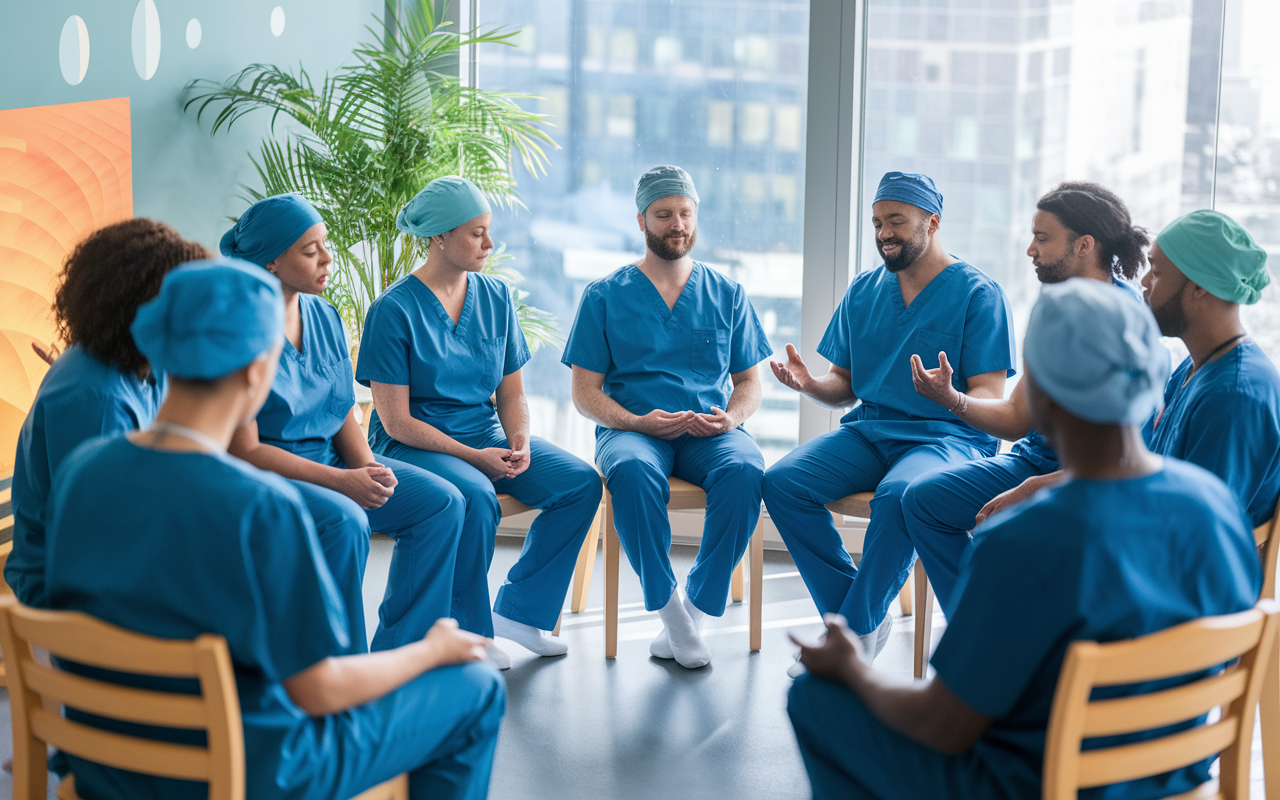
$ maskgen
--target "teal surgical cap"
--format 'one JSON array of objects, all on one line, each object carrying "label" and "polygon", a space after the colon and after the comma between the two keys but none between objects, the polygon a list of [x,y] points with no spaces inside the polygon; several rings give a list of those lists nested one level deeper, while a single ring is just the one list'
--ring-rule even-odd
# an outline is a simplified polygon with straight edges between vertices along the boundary
[{"label": "teal surgical cap", "polygon": [[308,230],[322,221],[321,216],[310,202],[296,194],[284,194],[265,198],[252,205],[220,240],[220,251],[225,257],[240,259],[261,266],[272,262],[291,247]]},{"label": "teal surgical cap", "polygon": [[700,202],[693,180],[687,172],[678,166],[664,165],[651,168],[639,177],[636,187],[636,204],[638,212],[643,214],[655,200],[670,196],[684,196],[690,198],[696,205]]},{"label": "teal surgical cap", "polygon": [[203,380],[220,378],[245,366],[272,347],[282,337],[284,309],[280,283],[274,276],[244,260],[228,258],[188,262],[165,275],[158,296],[140,307],[130,329],[139,350],[150,362],[152,369],[177,378]]},{"label": "teal surgical cap", "polygon": [[873,203],[885,200],[907,203],[922,209],[931,214],[943,215],[943,196],[937,189],[931,178],[922,174],[914,174],[892,171],[885,174],[880,181]]},{"label": "teal surgical cap", "polygon": [[1255,304],[1260,298],[1262,289],[1271,282],[1266,266],[1268,256],[1244,228],[1229,216],[1216,211],[1198,210],[1183,216],[1168,225],[1158,236],[1156,242],[1164,253],[1187,278],[1220,299],[1239,304]]},{"label": "teal surgical cap", "polygon": [[1045,285],[1031,313],[1024,345],[1024,361],[1036,384],[1059,405],[1078,418],[1098,424],[1138,425],[1161,406],[1164,386],[1169,377],[1169,354],[1162,344],[1158,327],[1150,311],[1116,286],[1086,278],[1073,278],[1058,284]]},{"label": "teal surgical cap", "polygon": [[432,181],[401,209],[396,220],[397,228],[402,232],[425,238],[440,235],[491,211],[491,206],[478,187],[466,178],[454,176],[445,176]]}]

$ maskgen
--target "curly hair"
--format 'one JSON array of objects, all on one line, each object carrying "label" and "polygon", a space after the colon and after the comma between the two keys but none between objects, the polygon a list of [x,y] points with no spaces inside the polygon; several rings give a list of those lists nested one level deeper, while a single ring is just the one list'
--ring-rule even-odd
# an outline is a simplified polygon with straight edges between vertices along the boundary
[{"label": "curly hair", "polygon": [[66,346],[79,345],[100,360],[125,372],[132,372],[144,379],[150,372],[149,364],[137,348],[129,330],[140,306],[158,294],[164,275],[182,263],[211,257],[209,251],[201,244],[184,239],[171,226],[145,218],[136,218],[100,228],[78,243],[65,262],[56,293],[53,308],[59,334]]},{"label": "curly hair", "polygon": [[1099,184],[1092,182],[1064,182],[1043,196],[1037,203],[1037,209],[1054,214],[1064,226],[1073,232],[1076,238],[1085,235],[1091,235],[1100,246],[1103,264],[1130,280],[1136,278],[1145,260],[1145,249],[1151,245],[1151,237],[1146,229],[1133,225],[1129,210],[1117,195]]}]

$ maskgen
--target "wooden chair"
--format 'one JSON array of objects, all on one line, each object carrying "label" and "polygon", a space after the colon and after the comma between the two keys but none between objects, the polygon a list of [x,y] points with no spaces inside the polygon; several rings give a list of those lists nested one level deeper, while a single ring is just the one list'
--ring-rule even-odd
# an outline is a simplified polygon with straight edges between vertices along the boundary
[{"label": "wooden chair", "polygon": [[13,534],[14,520],[11,495],[12,475],[0,477],[0,542],[11,542]]},{"label": "wooden chair", "polygon": [[[605,495],[604,553],[605,571],[605,618],[606,658],[615,658],[617,653],[619,560],[620,544],[614,522],[612,498],[606,487]],[[751,575],[749,646],[752,651],[760,651],[762,635],[763,524],[763,513],[751,538],[746,559],[750,563]],[[672,476],[670,482],[670,499],[667,505],[667,510],[706,509],[706,494],[700,487]],[[740,561],[736,568],[731,586],[731,593],[735,602],[741,601],[743,594],[743,565]]]},{"label": "wooden chair", "polygon": [[[9,668],[9,690],[14,746],[14,800],[44,800],[47,796],[47,744],[90,761],[145,774],[208,782],[210,800],[245,800],[245,755],[239,703],[230,657],[224,637],[208,633],[191,640],[163,640],[126,631],[81,613],[38,610],[20,605],[14,597],[0,598],[0,647]],[[36,662],[31,645],[45,649],[55,657],[128,673],[196,679],[200,685],[199,696],[129,688],[80,676]],[[115,720],[205,731],[207,746],[182,745],[109,732],[78,723],[46,708],[56,709],[62,704]],[[402,775],[359,795],[355,800],[408,800],[408,776]],[[72,775],[57,787],[59,800],[79,800]]]},{"label": "wooden chair", "polygon": [[[1267,800],[1280,800],[1280,637],[1278,637],[1267,664],[1260,706],[1260,715],[1265,785]],[[1277,556],[1280,548],[1280,502],[1271,519],[1254,529],[1254,536],[1263,568],[1263,584],[1260,599],[1276,599]]]},{"label": "wooden chair", "polygon": [[[902,588],[899,594],[899,601],[903,615],[912,615],[914,606],[914,675],[918,678],[924,677],[929,653],[933,618],[934,594],[921,561],[917,559],[912,576]],[[862,518],[870,520],[871,514],[870,504],[875,492],[860,492],[827,504],[827,509],[833,513]],[[912,589],[914,585],[914,605],[912,599]]]},{"label": "wooden chair", "polygon": [[[1182,800],[1248,800],[1250,788],[1249,771],[1255,709],[1260,698],[1267,659],[1275,645],[1280,608],[1274,600],[1261,600],[1253,610],[1196,620],[1135,639],[1104,644],[1079,640],[1070,646],[1059,677],[1048,726],[1043,779],[1043,800],[1075,798],[1079,789],[1108,785],[1161,774],[1221,754],[1220,778],[1176,797]],[[1090,701],[1093,688],[1155,681],[1205,670],[1238,659],[1221,673],[1172,688],[1136,696]],[[1083,739],[1149,731],[1198,717],[1221,707],[1221,717],[1189,729],[1132,744],[1080,752]]]}]

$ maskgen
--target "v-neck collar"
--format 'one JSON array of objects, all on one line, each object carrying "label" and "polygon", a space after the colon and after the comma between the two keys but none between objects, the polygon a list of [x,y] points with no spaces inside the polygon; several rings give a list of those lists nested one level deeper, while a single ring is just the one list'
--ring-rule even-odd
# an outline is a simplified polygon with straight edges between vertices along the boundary
[{"label": "v-neck collar", "polygon": [[889,272],[886,268],[886,273],[891,279],[894,289],[891,293],[895,308],[900,318],[910,316],[916,312],[945,282],[958,272],[958,267],[962,262],[958,260],[948,265],[925,286],[908,306],[904,299],[898,273]]},{"label": "v-neck collar", "polygon": [[287,347],[285,351],[293,355],[298,362],[305,362],[306,356],[306,333],[308,329],[306,322],[306,315],[303,306],[303,293],[300,292],[297,298],[298,302],[299,324],[299,341],[304,347],[302,348],[297,347],[285,336],[285,343]]},{"label": "v-neck collar", "polygon": [[695,261],[691,271],[675,303],[670,308],[656,286],[638,265],[631,265],[642,281],[649,295],[651,303],[665,324],[669,324],[680,318],[680,314],[688,303],[686,298],[696,291],[696,286],[701,276],[702,265]]},{"label": "v-neck collar", "polygon": [[466,277],[467,286],[464,298],[464,302],[456,324],[434,291],[423,281],[415,275],[407,276],[423,290],[433,303],[438,317],[449,333],[460,337],[465,330],[472,314],[474,303],[473,299],[475,282],[473,273],[468,273]]}]

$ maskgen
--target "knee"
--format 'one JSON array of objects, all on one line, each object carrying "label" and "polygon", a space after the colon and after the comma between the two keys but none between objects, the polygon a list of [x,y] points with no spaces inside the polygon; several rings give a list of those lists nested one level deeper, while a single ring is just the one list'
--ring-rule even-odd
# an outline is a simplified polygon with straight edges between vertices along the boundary
[{"label": "knee", "polygon": [[592,466],[584,462],[580,462],[570,470],[568,483],[572,488],[567,494],[574,502],[593,507],[598,506],[603,498],[603,486],[600,476]]},{"label": "knee", "polygon": [[634,493],[638,491],[648,491],[661,490],[662,486],[667,483],[668,476],[654,464],[641,459],[626,459],[614,465],[607,478],[610,490],[614,493]]},{"label": "knee", "polygon": [[785,463],[779,462],[762,474],[762,496],[767,505],[773,506],[780,503],[784,504],[797,496],[802,487],[797,481],[793,470],[789,469]]},{"label": "knee", "polygon": [[338,535],[343,537],[367,541],[371,531],[367,513],[355,502],[344,496],[340,496],[318,508],[313,505],[310,509],[318,535]]},{"label": "knee", "polygon": [[474,662],[461,666],[460,675],[464,685],[461,695],[474,697],[474,706],[477,712],[477,725],[481,734],[497,734],[500,722],[505,713],[506,697],[506,684],[497,669],[487,662]]}]

